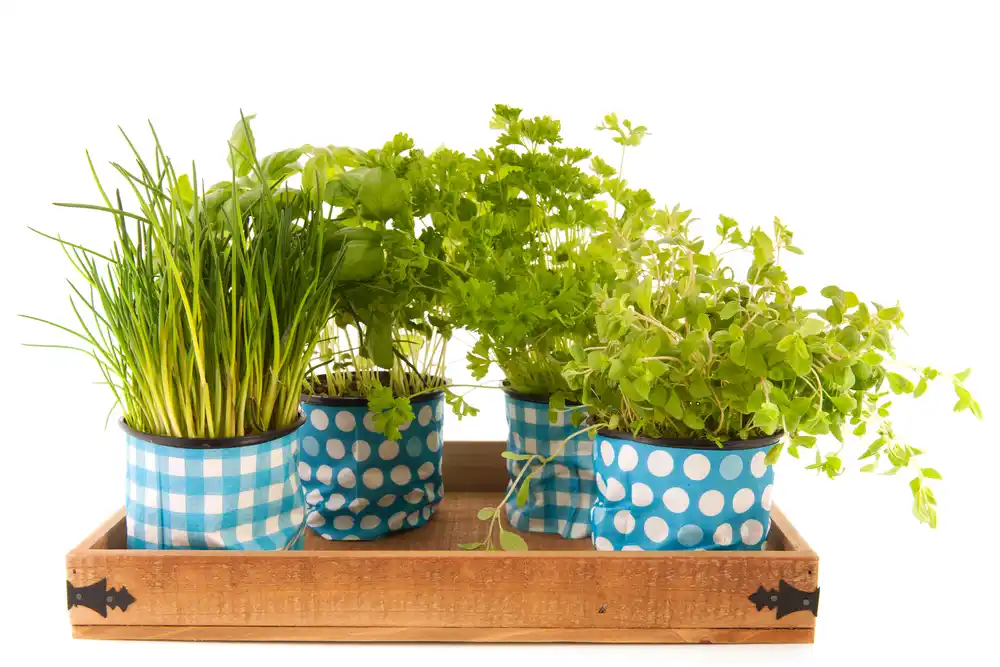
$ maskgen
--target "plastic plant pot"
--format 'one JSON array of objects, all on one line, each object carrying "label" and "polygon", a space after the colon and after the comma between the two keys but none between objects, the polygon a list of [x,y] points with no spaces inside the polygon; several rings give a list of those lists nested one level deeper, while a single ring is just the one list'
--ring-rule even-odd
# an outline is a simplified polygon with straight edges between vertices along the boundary
[{"label": "plastic plant pot", "polygon": [[[558,456],[531,479],[528,496],[524,505],[518,506],[515,493],[511,495],[505,506],[508,519],[513,527],[520,531],[550,533],[573,539],[587,537],[590,533],[589,513],[596,494],[593,463],[594,442],[584,433],[571,437],[583,427],[572,424],[572,412],[585,410],[581,405],[558,412],[555,423],[550,422],[548,411],[549,397],[516,392],[505,388],[506,409],[509,428],[507,451],[517,454],[536,454],[547,458],[563,447]],[[507,460],[507,469],[511,485],[521,473],[526,461]],[[534,461],[532,468],[540,465]]]},{"label": "plastic plant pot", "polygon": [[301,548],[304,534],[304,497],[297,471],[300,429],[306,418],[301,413],[296,422],[286,428],[250,436],[216,439],[179,438],[150,435],[133,429],[122,420],[120,424],[126,434],[127,462],[126,517],[127,545],[129,549],[186,549],[285,550]]},{"label": "plastic plant pot", "polygon": [[650,439],[607,430],[599,431],[594,456],[598,496],[590,515],[593,542],[596,550],[692,550],[696,549],[763,550],[769,529],[774,471],[765,461],[767,452],[779,439],[779,435],[725,443],[722,448],[710,441]]},{"label": "plastic plant pot", "polygon": [[307,525],[325,540],[373,540],[394,532],[416,528],[427,523],[444,494],[441,469],[443,441],[444,392],[438,391],[414,397],[412,403],[415,419],[399,428],[403,437],[397,442],[376,431],[365,398],[344,398],[313,395],[302,397],[307,420],[302,432],[302,452],[299,471],[306,492]]}]

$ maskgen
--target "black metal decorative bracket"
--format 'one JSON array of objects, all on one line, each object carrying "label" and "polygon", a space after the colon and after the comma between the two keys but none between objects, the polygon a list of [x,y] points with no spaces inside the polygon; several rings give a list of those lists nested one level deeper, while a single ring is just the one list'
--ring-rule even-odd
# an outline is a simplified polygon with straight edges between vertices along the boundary
[{"label": "black metal decorative bracket", "polygon": [[780,580],[778,589],[766,589],[762,584],[757,591],[750,595],[748,599],[756,605],[757,611],[761,611],[765,607],[772,610],[776,610],[776,619],[780,619],[789,614],[799,611],[811,611],[814,616],[818,616],[818,609],[820,589],[810,592],[801,591],[784,580]]},{"label": "black metal decorative bracket", "polygon": [[77,588],[67,581],[67,609],[71,609],[75,606],[81,606],[92,610],[106,618],[108,614],[108,609],[120,609],[123,613],[136,600],[123,585],[120,589],[107,588],[107,579],[105,578],[93,584]]}]

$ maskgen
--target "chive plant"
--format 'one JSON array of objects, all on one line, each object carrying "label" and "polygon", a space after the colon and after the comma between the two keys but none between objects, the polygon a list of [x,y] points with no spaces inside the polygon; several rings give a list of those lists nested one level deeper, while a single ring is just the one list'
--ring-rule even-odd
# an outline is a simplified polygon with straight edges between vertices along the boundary
[{"label": "chive plant", "polygon": [[295,170],[299,151],[285,151],[258,161],[248,117],[236,125],[229,149],[230,180],[197,194],[197,171],[179,177],[154,132],[154,161],[147,164],[129,140],[136,170],[112,163],[138,207],[126,211],[120,190],[109,196],[87,156],[104,205],[58,204],[109,213],[118,236],[109,256],[56,237],[83,281],[71,284],[75,328],[38,319],[74,335],[83,345],[67,346],[92,356],[130,426],[146,433],[179,437],[222,438],[269,431],[294,423],[297,418],[302,380],[308,370],[311,353],[349,278],[364,281],[382,269],[377,239],[350,237],[348,228],[332,226],[320,207],[313,207],[282,184]]}]

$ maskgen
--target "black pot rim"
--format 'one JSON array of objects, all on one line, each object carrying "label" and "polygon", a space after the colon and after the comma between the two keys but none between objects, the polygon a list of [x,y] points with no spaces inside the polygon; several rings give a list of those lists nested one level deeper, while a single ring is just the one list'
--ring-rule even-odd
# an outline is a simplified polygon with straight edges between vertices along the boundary
[{"label": "black pot rim", "polygon": [[[301,396],[301,402],[306,404],[330,407],[360,407],[367,406],[369,399],[362,397],[338,397],[303,393]],[[444,395],[444,388],[425,393],[410,399],[412,404],[421,404],[430,402]],[[323,375],[315,375],[316,381],[322,381],[327,376]],[[443,378],[438,378],[445,382],[447,381]]]},{"label": "black pot rim", "polygon": [[[551,395],[535,394],[522,392],[511,389],[507,386],[503,386],[502,389],[504,393],[513,399],[538,404],[547,405],[550,403]],[[567,406],[581,406],[582,404],[572,401],[566,401]]]},{"label": "black pot rim", "polygon": [[628,440],[643,444],[673,449],[711,450],[718,451],[744,450],[757,449],[775,444],[782,436],[783,432],[777,432],[770,436],[764,436],[743,440],[731,440],[724,442],[721,447],[711,440],[701,439],[666,438],[652,438],[641,435],[634,435],[628,432],[609,429],[598,429],[598,435],[622,440]]},{"label": "black pot rim", "polygon": [[138,430],[128,425],[124,418],[119,418],[119,425],[125,433],[138,439],[158,445],[183,449],[194,449],[205,450],[228,449],[257,445],[277,440],[298,430],[306,421],[305,413],[300,409],[297,418],[292,424],[279,429],[250,435],[221,438],[186,438],[149,434]]}]

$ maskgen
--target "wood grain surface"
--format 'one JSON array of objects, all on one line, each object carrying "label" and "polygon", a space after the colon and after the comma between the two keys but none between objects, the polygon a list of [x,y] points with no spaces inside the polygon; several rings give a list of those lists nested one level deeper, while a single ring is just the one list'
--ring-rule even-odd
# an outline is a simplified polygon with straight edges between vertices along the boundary
[{"label": "wood grain surface", "polygon": [[533,628],[402,628],[197,626],[74,626],[73,637],[84,639],[241,642],[395,642],[418,643],[451,642],[480,643],[568,643],[635,644],[734,644],[812,643],[815,631],[810,628],[711,629],[639,629],[617,630],[611,633],[597,633],[589,629]]},{"label": "wood grain surface", "polygon": [[530,552],[473,552],[458,550],[457,543],[481,540],[484,523],[475,519],[475,510],[500,502],[506,477],[499,463],[503,443],[447,443],[445,499],[427,526],[372,542],[327,542],[310,532],[303,552],[135,551],[125,549],[123,511],[109,519],[67,556],[67,578],[78,587],[106,578],[110,587],[126,586],[137,601],[125,611],[110,610],[106,619],[80,606],[69,611],[75,636],[104,638],[281,641],[662,642],[811,642],[815,616],[799,611],[776,621],[774,610],[759,610],[747,599],[761,584],[771,589],[782,579],[803,590],[815,590],[818,579],[818,558],[777,507],[772,510],[772,527],[767,550],[760,552],[594,552],[589,540],[566,540],[552,535],[524,534]]}]

